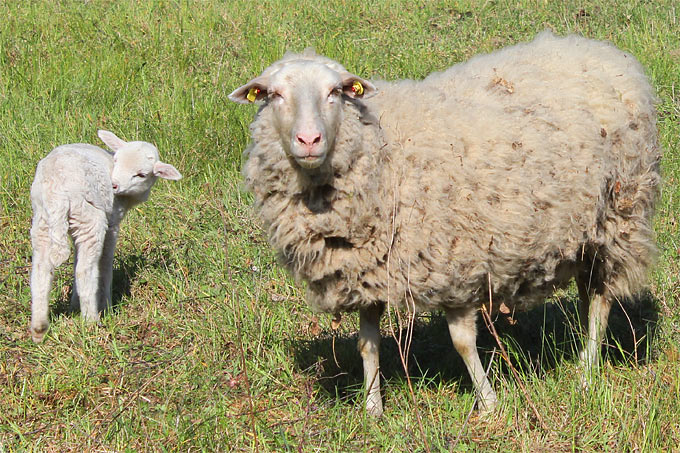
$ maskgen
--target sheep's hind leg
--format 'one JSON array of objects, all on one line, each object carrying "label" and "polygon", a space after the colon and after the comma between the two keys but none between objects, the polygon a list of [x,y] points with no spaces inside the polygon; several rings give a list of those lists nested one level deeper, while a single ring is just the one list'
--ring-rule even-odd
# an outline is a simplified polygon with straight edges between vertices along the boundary
[{"label": "sheep's hind leg", "polygon": [[599,366],[601,344],[606,332],[610,310],[613,302],[603,294],[599,292],[595,292],[591,295],[582,279],[577,279],[577,284],[581,301],[581,309],[582,315],[585,319],[586,306],[588,311],[587,322],[587,336],[580,354],[580,360],[583,371],[582,382],[582,386],[585,388],[589,387],[592,382],[593,377]]},{"label": "sheep's hind leg", "polygon": [[37,343],[42,341],[49,326],[48,313],[49,315],[49,296],[53,278],[53,272],[55,267],[52,263],[49,256],[49,240],[46,235],[37,238],[34,233],[33,242],[33,253],[30,285],[32,298],[31,311],[31,326],[30,330],[33,341]]},{"label": "sheep's hind leg", "polygon": [[446,309],[446,316],[452,341],[456,350],[462,357],[472,380],[479,399],[479,412],[486,413],[493,411],[497,403],[497,397],[489,381],[483,368],[477,351],[476,342],[477,332],[476,325],[477,309],[472,309],[465,308],[461,309]]},{"label": "sheep's hind leg", "polygon": [[358,348],[363,360],[364,380],[366,392],[366,409],[367,413],[373,416],[381,416],[383,412],[383,408],[380,390],[379,357],[380,333],[379,326],[380,318],[384,309],[384,305],[380,304],[360,309],[360,324]]}]

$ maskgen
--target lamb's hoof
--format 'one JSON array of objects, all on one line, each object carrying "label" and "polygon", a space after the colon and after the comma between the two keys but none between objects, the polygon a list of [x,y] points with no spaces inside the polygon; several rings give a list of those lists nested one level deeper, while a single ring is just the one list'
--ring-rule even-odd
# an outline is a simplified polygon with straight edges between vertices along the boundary
[{"label": "lamb's hoof", "polygon": [[40,343],[43,340],[46,333],[48,329],[48,325],[46,324],[42,324],[40,325],[35,327],[31,327],[30,331],[32,340],[36,343]]},{"label": "lamb's hoof", "polygon": [[94,314],[86,312],[84,313],[81,312],[81,315],[86,324],[95,325],[102,326],[101,319],[99,312],[95,312]]}]

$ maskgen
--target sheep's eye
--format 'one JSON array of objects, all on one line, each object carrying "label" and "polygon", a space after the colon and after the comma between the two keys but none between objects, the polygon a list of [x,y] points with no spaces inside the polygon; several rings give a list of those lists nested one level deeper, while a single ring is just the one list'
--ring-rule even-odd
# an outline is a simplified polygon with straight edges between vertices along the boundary
[{"label": "sheep's eye", "polygon": [[280,93],[276,92],[271,92],[269,95],[270,100],[282,100],[283,98],[283,97]]},{"label": "sheep's eye", "polygon": [[147,174],[141,172],[139,173],[138,173],[134,176],[141,178],[146,178],[147,176]]},{"label": "sheep's eye", "polygon": [[333,98],[339,96],[341,93],[341,88],[339,87],[334,87],[330,92],[328,96],[329,98]]}]

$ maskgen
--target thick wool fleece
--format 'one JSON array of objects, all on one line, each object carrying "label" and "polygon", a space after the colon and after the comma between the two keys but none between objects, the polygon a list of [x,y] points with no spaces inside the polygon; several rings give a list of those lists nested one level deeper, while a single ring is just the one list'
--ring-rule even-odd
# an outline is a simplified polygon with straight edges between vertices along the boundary
[{"label": "thick wool fleece", "polygon": [[253,139],[243,171],[247,188],[254,193],[258,212],[267,229],[270,242],[294,277],[308,282],[309,304],[319,310],[338,313],[381,302],[427,310],[478,305],[488,300],[489,280],[494,300],[519,309],[539,303],[573,277],[582,278],[593,291],[620,299],[639,292],[656,250],[650,221],[660,182],[654,94],[638,61],[607,43],[574,36],[559,38],[545,31],[533,41],[477,57],[419,81],[375,82],[379,93],[369,100],[345,100],[344,116],[330,160],[330,171],[313,177],[288,159],[272,126],[272,109],[265,103],[251,126]]}]

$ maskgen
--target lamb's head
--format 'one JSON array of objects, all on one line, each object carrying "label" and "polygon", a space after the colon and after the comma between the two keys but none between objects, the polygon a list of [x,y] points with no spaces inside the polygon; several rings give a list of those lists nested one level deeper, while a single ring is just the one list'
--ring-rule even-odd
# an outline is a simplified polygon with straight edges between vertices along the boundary
[{"label": "lamb's head", "polygon": [[112,188],[115,195],[131,197],[143,202],[148,198],[151,188],[158,177],[171,180],[178,180],[183,177],[174,166],[160,161],[157,148],[151,143],[140,141],[125,142],[110,131],[99,130],[98,135],[103,142],[114,151],[114,163],[111,176]]},{"label": "lamb's head", "polygon": [[273,126],[279,135],[282,147],[289,157],[294,162],[303,170],[312,172],[322,166],[332,153],[337,133],[343,117],[343,107],[348,98],[358,99],[372,95],[376,89],[373,84],[347,71],[338,62],[319,56],[308,50],[304,54],[296,55],[288,54],[280,61],[267,68],[260,76],[233,91],[229,96],[231,100],[240,103],[263,101],[267,107],[273,109]]}]

